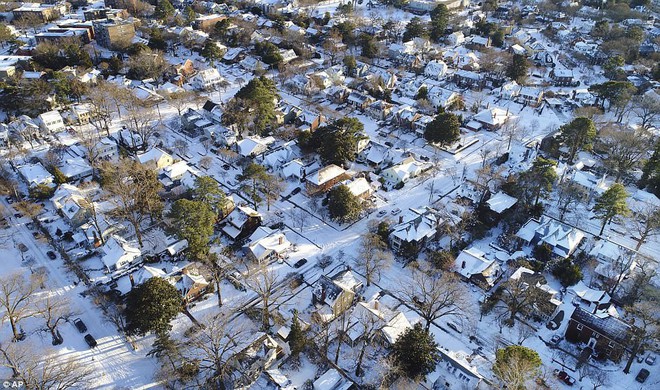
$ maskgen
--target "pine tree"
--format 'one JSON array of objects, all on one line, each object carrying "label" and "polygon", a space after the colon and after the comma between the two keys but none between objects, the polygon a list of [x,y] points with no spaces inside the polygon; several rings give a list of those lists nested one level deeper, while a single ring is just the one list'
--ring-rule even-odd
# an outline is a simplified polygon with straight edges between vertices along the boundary
[{"label": "pine tree", "polygon": [[445,35],[445,31],[447,27],[450,13],[446,5],[440,4],[433,9],[430,14],[431,21],[430,24],[430,39],[436,42]]},{"label": "pine tree", "polygon": [[357,220],[362,209],[361,203],[357,197],[353,195],[349,188],[345,185],[341,185],[334,188],[329,192],[328,199],[328,210],[331,218],[342,223],[349,222]]},{"label": "pine tree", "polygon": [[597,199],[593,210],[597,217],[602,220],[601,230],[598,235],[602,235],[605,227],[614,217],[620,215],[625,216],[630,213],[626,200],[628,196],[628,194],[624,186],[619,183],[615,183]]},{"label": "pine tree", "polygon": [[592,120],[585,117],[579,117],[572,120],[571,122],[560,127],[560,138],[569,148],[569,153],[568,160],[570,164],[573,160],[580,149],[591,150],[592,143],[596,136],[596,129]]},{"label": "pine tree", "polygon": [[150,332],[153,332],[159,335],[168,333],[171,328],[170,321],[181,311],[182,305],[182,298],[178,290],[165,279],[158,277],[154,277],[132,289],[127,295],[125,315],[126,319],[126,332],[130,335],[143,335]]},{"label": "pine tree", "polygon": [[165,20],[170,18],[175,13],[175,9],[169,0],[160,0],[155,8],[153,16],[160,20]]},{"label": "pine tree", "polygon": [[537,352],[529,348],[516,345],[496,350],[496,362],[493,367],[493,371],[504,383],[509,389],[525,389],[525,383],[529,380],[534,378],[537,374],[542,362]]},{"label": "pine tree", "polygon": [[432,121],[428,123],[424,135],[425,139],[430,142],[437,143],[443,146],[451,144],[459,140],[460,138],[460,122],[457,116],[451,113],[440,113]]},{"label": "pine tree", "polygon": [[207,60],[213,65],[214,61],[218,60],[222,55],[221,51],[215,42],[210,40],[207,40],[200,54],[203,57]]},{"label": "pine tree", "polygon": [[517,54],[513,54],[512,61],[509,65],[506,72],[507,76],[516,81],[520,83],[524,82],[528,72],[529,66],[527,59],[523,55]]},{"label": "pine tree", "polygon": [[403,41],[406,42],[411,40],[416,37],[422,37],[426,35],[426,29],[424,25],[419,17],[412,17],[406,27],[406,29],[403,35]]},{"label": "pine tree", "polygon": [[406,329],[397,339],[392,348],[392,354],[396,363],[402,371],[405,376],[412,379],[419,379],[424,377],[435,370],[436,364],[440,357],[438,350],[438,346],[433,337],[429,332],[423,328],[422,324],[418,322],[411,328]]},{"label": "pine tree", "polygon": [[363,133],[364,125],[356,118],[343,117],[325,126],[320,127],[312,133],[307,145],[317,152],[325,164],[333,164],[342,165],[349,161],[353,161],[357,154],[358,144],[364,137]]},{"label": "pine tree", "polygon": [[188,253],[194,258],[199,260],[204,258],[208,252],[210,239],[214,231],[213,227],[216,220],[216,215],[208,204],[201,201],[197,201],[185,199],[179,199],[173,204],[169,214],[169,218],[173,219],[173,226],[176,226],[176,231],[179,238],[184,239],[188,241]]},{"label": "pine tree", "polygon": [[292,358],[297,358],[300,353],[304,348],[306,343],[305,336],[302,330],[298,317],[298,311],[294,309],[292,322],[288,338]]}]

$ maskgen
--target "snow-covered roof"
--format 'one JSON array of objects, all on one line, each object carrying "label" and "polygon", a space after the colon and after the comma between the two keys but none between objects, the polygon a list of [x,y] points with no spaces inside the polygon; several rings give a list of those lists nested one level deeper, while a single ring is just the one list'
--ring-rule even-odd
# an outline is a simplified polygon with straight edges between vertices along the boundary
[{"label": "snow-covered roof", "polygon": [[346,183],[346,185],[354,196],[359,197],[368,192],[371,191],[371,187],[369,183],[366,179],[361,177],[362,178],[357,178]]},{"label": "snow-covered roof", "polygon": [[148,151],[144,153],[137,155],[137,158],[140,163],[143,164],[150,162],[158,163],[161,159],[168,158],[172,161],[172,157],[169,154],[162,150],[158,148],[153,148]]},{"label": "snow-covered roof", "polygon": [[259,227],[249,239],[248,249],[257,260],[261,260],[268,257],[273,253],[278,255],[290,248],[291,244],[284,233],[278,231],[274,231],[267,227]]},{"label": "snow-covered roof", "polygon": [[517,203],[517,199],[501,191],[491,197],[487,202],[491,210],[499,214],[510,208]]},{"label": "snow-covered roof", "polygon": [[402,217],[404,221],[392,227],[391,236],[395,237],[404,242],[416,242],[421,241],[424,237],[429,238],[436,234],[438,221],[436,215],[429,210],[421,210],[409,209],[411,210]]},{"label": "snow-covered roof", "polygon": [[509,118],[511,116],[508,110],[504,110],[500,108],[494,107],[482,111],[475,115],[473,119],[484,124],[494,126],[500,126],[504,124]]},{"label": "snow-covered roof", "polygon": [[93,169],[89,163],[85,159],[81,158],[68,158],[62,162],[59,166],[60,171],[68,178],[91,175],[93,173]]},{"label": "snow-covered roof", "polygon": [[515,234],[519,237],[528,242],[536,241],[548,244],[553,248],[553,252],[558,255],[564,257],[568,257],[577,247],[584,237],[584,233],[577,229],[543,215],[540,221],[535,219],[531,219],[521,227],[521,229]]},{"label": "snow-covered roof", "polygon": [[306,180],[310,183],[314,185],[319,186],[340,176],[346,173],[344,169],[334,164],[331,164],[320,169],[314,172],[307,176]]},{"label": "snow-covered roof", "polygon": [[457,257],[455,261],[455,270],[468,280],[472,275],[481,274],[494,264],[495,260],[494,259],[490,260],[486,258],[486,253],[476,247],[472,247],[462,251]]},{"label": "snow-covered roof", "polygon": [[588,302],[602,304],[609,303],[611,298],[607,292],[601,290],[593,289],[587,286],[583,281],[579,281],[576,285],[568,288],[568,291],[573,293],[578,297]]},{"label": "snow-covered roof", "polygon": [[120,268],[124,265],[131,262],[141,256],[141,249],[132,246],[126,241],[117,235],[113,235],[107,239],[101,249],[103,255],[101,260],[108,269],[113,269],[113,267]]},{"label": "snow-covered roof", "polygon": [[343,378],[339,372],[333,368],[327,371],[317,379],[313,382],[313,390],[334,390],[341,382]]},{"label": "snow-covered roof", "polygon": [[36,163],[34,164],[27,164],[23,165],[18,168],[19,171],[23,177],[27,182],[29,186],[33,186],[41,184],[52,184],[54,177],[45,169],[41,163]]}]

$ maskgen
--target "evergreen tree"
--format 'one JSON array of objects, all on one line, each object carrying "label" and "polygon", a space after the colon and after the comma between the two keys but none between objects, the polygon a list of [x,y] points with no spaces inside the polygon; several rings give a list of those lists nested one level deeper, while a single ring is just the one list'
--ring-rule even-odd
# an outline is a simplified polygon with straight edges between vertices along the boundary
[{"label": "evergreen tree", "polygon": [[626,201],[628,194],[624,186],[619,183],[615,183],[596,200],[594,207],[594,213],[598,218],[602,220],[602,223],[599,235],[602,235],[605,227],[614,217],[619,215],[624,216],[628,215],[630,211],[627,205]]},{"label": "evergreen tree", "polygon": [[591,150],[592,143],[596,136],[596,129],[592,120],[585,117],[579,117],[572,120],[571,122],[560,127],[560,138],[569,148],[568,162],[571,163],[580,149]]},{"label": "evergreen tree", "polygon": [[579,266],[575,264],[569,259],[564,259],[557,263],[552,270],[552,274],[557,278],[564,287],[573,286],[581,280],[583,276]]},{"label": "evergreen tree", "polygon": [[189,25],[193,23],[197,17],[196,13],[190,5],[187,5],[182,13],[185,15],[186,21]]},{"label": "evergreen tree", "polygon": [[255,132],[259,134],[265,134],[276,122],[275,110],[277,101],[279,97],[275,83],[270,79],[264,76],[259,77],[255,77],[237,92],[232,102],[238,102],[238,107],[234,110],[227,110],[223,113],[222,120],[223,124],[229,125],[241,122],[241,118],[245,116],[247,111],[252,111],[253,115],[252,125]]},{"label": "evergreen tree", "polygon": [[347,74],[352,76],[354,72],[357,67],[357,63],[355,57],[351,55],[348,55],[344,57],[343,62],[347,70]]},{"label": "evergreen tree", "polygon": [[438,346],[433,337],[428,330],[425,330],[419,321],[411,328],[406,329],[397,339],[392,348],[392,354],[396,363],[406,377],[413,379],[419,379],[423,378],[428,374],[434,371],[437,363],[440,357],[438,350]]},{"label": "evergreen tree", "polygon": [[226,213],[229,201],[226,196],[226,195],[216,180],[209,176],[199,176],[195,178],[195,185],[193,189],[193,198],[200,201],[208,205],[215,213],[220,213],[223,217],[225,212]]},{"label": "evergreen tree", "polygon": [[460,122],[457,116],[451,113],[440,113],[432,121],[428,123],[424,135],[425,139],[430,142],[437,143],[443,146],[451,144],[459,140],[460,138]]},{"label": "evergreen tree", "polygon": [[222,53],[219,48],[215,42],[211,40],[207,40],[205,44],[200,53],[200,55],[210,62],[213,66],[214,62],[222,57]]},{"label": "evergreen tree", "polygon": [[342,185],[335,187],[329,192],[328,199],[328,210],[331,218],[342,223],[347,222],[351,222],[357,220],[362,209],[360,201],[357,197],[353,195],[349,188],[345,185]]},{"label": "evergreen tree", "polygon": [[161,30],[157,28],[153,28],[150,33],[150,37],[148,43],[148,47],[155,50],[166,51],[168,47],[167,43],[163,37]]},{"label": "evergreen tree", "polygon": [[367,58],[374,58],[378,56],[378,47],[377,42],[373,35],[364,33],[360,35],[361,55]]},{"label": "evergreen tree", "polygon": [[426,29],[423,23],[419,17],[413,17],[406,26],[403,36],[403,41],[406,42],[411,40],[416,37],[422,37],[426,36]]},{"label": "evergreen tree", "polygon": [[145,335],[146,333],[153,332],[159,335],[164,334],[169,332],[171,328],[170,321],[175,318],[182,308],[182,298],[178,290],[165,279],[158,277],[153,277],[132,289],[127,295],[125,315],[126,319],[126,333],[130,335]]},{"label": "evergreen tree", "polygon": [[529,170],[520,175],[521,177],[519,189],[523,194],[528,204],[537,205],[541,196],[547,195],[552,189],[554,183],[558,177],[555,170],[556,162],[539,156],[536,159]]},{"label": "evergreen tree", "polygon": [[263,62],[269,65],[276,67],[283,62],[283,58],[279,51],[279,48],[271,42],[264,41],[262,42],[257,42],[255,45],[255,49],[256,53],[260,56]]},{"label": "evergreen tree", "polygon": [[526,58],[522,55],[518,54],[513,54],[512,61],[507,68],[506,73],[508,77],[522,84],[526,79],[529,67],[529,64]]},{"label": "evergreen tree", "polygon": [[193,201],[186,199],[182,199],[175,201],[168,216],[173,220],[173,224],[176,228],[176,233],[180,238],[188,241],[188,253],[194,258],[198,260],[203,259],[208,252],[210,239],[214,231],[213,227],[216,220],[216,215],[208,204],[201,201]]},{"label": "evergreen tree", "polygon": [[290,330],[288,337],[288,341],[290,348],[292,357],[297,358],[299,354],[303,351],[306,343],[305,336],[302,329],[300,322],[298,318],[298,311],[294,309],[292,322]]},{"label": "evergreen tree", "polygon": [[447,27],[450,13],[448,9],[445,4],[440,4],[433,9],[430,14],[431,21],[430,22],[430,39],[437,42],[445,35],[445,31]]},{"label": "evergreen tree", "polygon": [[497,29],[493,34],[491,38],[491,42],[493,46],[501,48],[504,46],[504,31],[501,29]]},{"label": "evergreen tree", "polygon": [[333,164],[342,165],[349,161],[353,161],[358,153],[358,143],[365,138],[363,134],[364,126],[357,118],[353,118],[343,117],[325,126],[320,127],[313,132],[309,140],[305,146],[312,148],[320,155],[322,161],[326,164]]},{"label": "evergreen tree", "polygon": [[528,380],[532,379],[538,374],[538,370],[542,362],[537,352],[529,348],[517,345],[513,345],[496,351],[496,361],[493,367],[493,371],[504,383],[509,389],[521,390],[526,389],[525,384]]},{"label": "evergreen tree", "polygon": [[657,142],[655,148],[655,149],[650,159],[646,163],[643,168],[642,172],[642,176],[638,185],[641,188],[648,188],[650,192],[654,193],[655,195],[660,197],[660,142]]},{"label": "evergreen tree", "polygon": [[169,0],[160,0],[156,6],[154,12],[153,16],[160,20],[166,20],[174,15],[175,9]]}]

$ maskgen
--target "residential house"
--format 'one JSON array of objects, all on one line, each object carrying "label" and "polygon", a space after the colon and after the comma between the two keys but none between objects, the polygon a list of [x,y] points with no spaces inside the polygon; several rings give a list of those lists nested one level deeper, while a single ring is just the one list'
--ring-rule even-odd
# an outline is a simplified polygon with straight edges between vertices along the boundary
[{"label": "residential house", "polygon": [[347,104],[355,109],[363,111],[371,104],[376,100],[370,96],[364,94],[359,92],[351,92],[347,99]]},{"label": "residential house", "polygon": [[394,344],[399,336],[412,326],[410,322],[403,312],[391,310],[376,298],[368,302],[358,302],[350,317],[348,329],[345,341],[354,347],[363,337],[365,330],[365,319],[375,324],[376,331],[373,336],[376,343],[388,347]]},{"label": "residential house", "polygon": [[428,91],[428,99],[431,104],[436,110],[439,108],[447,109],[455,102],[461,98],[460,94],[445,88],[443,88],[436,86],[432,86]]},{"label": "residential house", "polygon": [[209,69],[200,70],[196,75],[192,77],[191,81],[191,85],[196,89],[202,91],[211,91],[215,90],[224,82],[224,78],[221,76],[216,68],[207,68]]},{"label": "residential house", "polygon": [[615,362],[619,362],[630,345],[632,327],[619,318],[612,306],[608,309],[604,310],[597,310],[594,312],[585,311],[582,307],[576,307],[569,320],[565,335],[567,341],[586,344],[596,355],[602,359],[609,359]]},{"label": "residential house", "polygon": [[481,90],[485,85],[485,79],[481,74],[466,70],[460,69],[454,73],[453,80],[456,85],[460,87],[478,90]]},{"label": "residential house", "polygon": [[309,195],[313,195],[326,192],[336,184],[349,178],[349,175],[346,170],[334,164],[331,164],[306,175],[306,190]]},{"label": "residential house", "polygon": [[267,151],[268,145],[272,144],[276,140],[271,136],[263,138],[256,136],[251,136],[238,141],[234,146],[236,150],[241,156],[248,157],[254,157],[258,155],[262,154]]},{"label": "residential house", "polygon": [[434,118],[428,115],[423,115],[419,117],[419,119],[414,122],[413,127],[413,128],[418,136],[423,137],[426,131],[426,129],[429,123],[433,121]]},{"label": "residential house", "polygon": [[574,75],[572,70],[558,68],[554,67],[550,73],[550,78],[552,79],[555,86],[573,86],[575,82],[574,81]]},{"label": "residential house", "polygon": [[399,185],[401,183],[405,183],[412,178],[416,177],[423,172],[431,168],[432,164],[418,161],[414,157],[410,156],[399,163],[382,171],[381,176],[393,186]]},{"label": "residential house", "polygon": [[46,133],[57,133],[65,130],[64,121],[59,111],[53,110],[40,114],[37,118],[38,123],[41,130]]},{"label": "residential house", "polygon": [[142,253],[140,249],[127,242],[126,240],[116,235],[112,235],[108,238],[107,238],[104,245],[100,247],[101,254],[101,259],[107,270],[111,272],[121,269],[129,265],[137,264],[141,259]]},{"label": "residential house", "polygon": [[399,109],[395,111],[394,116],[395,121],[401,126],[410,129],[412,129],[415,121],[422,115],[418,111],[412,107],[408,105],[402,105]]},{"label": "residential house", "polygon": [[471,282],[485,290],[490,289],[502,275],[502,271],[500,265],[493,255],[489,260],[485,252],[475,247],[471,247],[464,250],[456,257],[454,269],[465,280]]},{"label": "residential house", "polygon": [[471,364],[473,359],[472,355],[463,351],[453,351],[443,348],[437,348],[440,355],[440,360],[437,364],[435,372],[432,376],[437,373],[437,378],[433,381],[432,390],[451,390],[478,389],[487,388],[484,378],[478,371],[477,367]]},{"label": "residential house", "polygon": [[248,238],[248,243],[244,248],[248,258],[259,263],[267,263],[275,259],[284,258],[285,254],[289,249],[291,245],[286,236],[283,232],[273,230],[268,227],[261,226],[257,228],[253,234]]},{"label": "residential house", "polygon": [[445,37],[445,40],[448,45],[453,46],[458,46],[465,42],[465,37],[462,31],[457,31],[452,33]]},{"label": "residential house", "polygon": [[562,303],[556,296],[560,293],[548,285],[544,276],[529,269],[524,267],[519,267],[509,278],[510,281],[517,284],[521,291],[526,291],[532,288],[535,293],[535,299],[531,300],[520,312],[527,317],[534,318],[535,320],[544,322],[548,321]]},{"label": "residential house", "polygon": [[431,60],[426,66],[424,70],[424,75],[428,77],[432,78],[436,80],[442,80],[447,73],[448,67],[446,63],[442,61],[438,60]]},{"label": "residential house", "polygon": [[399,223],[393,226],[388,238],[391,246],[394,251],[398,253],[416,253],[424,247],[429,240],[433,239],[437,235],[440,221],[434,209],[426,208],[424,209],[411,209],[403,215],[399,216]]},{"label": "residential house", "polygon": [[636,259],[637,257],[637,252],[631,249],[615,243],[607,239],[602,239],[597,242],[588,254],[593,257],[598,261],[598,265],[595,267],[594,272],[600,279],[609,284],[617,282],[631,274],[637,265]]},{"label": "residential house", "polygon": [[495,131],[500,129],[513,115],[509,113],[509,110],[504,110],[500,108],[495,107],[487,109],[481,111],[474,116],[472,120],[478,122],[481,126],[483,128],[490,131]]},{"label": "residential house", "polygon": [[577,248],[584,237],[584,233],[577,229],[569,226],[563,223],[545,216],[542,216],[540,220],[532,218],[523,225],[516,235],[531,245],[548,244],[552,249],[555,255],[565,258],[569,257]]},{"label": "residential house", "polygon": [[19,174],[27,184],[30,188],[38,185],[46,185],[51,187],[55,187],[54,181],[54,177],[44,168],[42,164],[38,162],[34,164],[25,164],[18,167],[18,172]]},{"label": "residential house", "polygon": [[107,137],[103,137],[96,143],[95,151],[99,160],[116,161],[119,157],[119,150],[116,143],[111,139]]},{"label": "residential house", "polygon": [[176,272],[169,274],[167,278],[168,282],[174,286],[181,294],[185,302],[189,303],[199,298],[208,290],[210,283],[200,272],[194,264],[191,264]]},{"label": "residential house", "polygon": [[491,196],[486,202],[489,209],[496,214],[501,215],[511,208],[517,203],[517,199],[507,194],[500,190],[499,192]]},{"label": "residential house", "polygon": [[378,121],[386,120],[390,115],[392,111],[393,106],[394,105],[390,103],[383,100],[378,100],[368,106],[366,110],[366,114],[372,118]]},{"label": "residential house", "polygon": [[88,221],[90,215],[85,198],[81,191],[75,186],[66,183],[60,185],[56,190],[50,200],[54,207],[66,220],[72,228],[76,228]]},{"label": "residential house", "polygon": [[221,231],[234,240],[249,236],[261,225],[262,219],[262,215],[255,210],[247,206],[238,206],[233,209],[223,221],[224,225]]},{"label": "residential house", "polygon": [[474,36],[469,39],[470,46],[478,48],[485,48],[490,47],[491,43],[490,37]]},{"label": "residential house", "polygon": [[156,147],[151,149],[145,153],[139,154],[136,157],[139,162],[144,165],[147,165],[153,169],[158,170],[171,165],[174,163],[174,158],[161,149]]},{"label": "residential house", "polygon": [[93,169],[87,160],[77,156],[75,157],[68,157],[62,160],[58,165],[60,171],[67,179],[69,181],[82,180],[80,179],[91,177],[93,174]]},{"label": "residential house", "polygon": [[502,97],[504,99],[509,100],[513,100],[520,94],[521,86],[515,81],[509,81],[501,86],[499,90],[498,96]]},{"label": "residential house", "polygon": [[343,313],[352,306],[363,287],[362,283],[358,279],[351,270],[344,270],[331,277],[323,274],[314,284],[312,292],[312,304],[316,306],[317,310],[312,314],[312,319],[320,323],[327,323]]},{"label": "residential house", "polygon": [[141,135],[133,131],[127,129],[123,129],[119,131],[112,137],[116,139],[118,145],[123,148],[130,153],[135,153],[139,151],[144,151],[146,147],[146,142],[143,142]]},{"label": "residential house", "polygon": [[519,91],[517,98],[518,102],[533,107],[538,107],[542,101],[543,97],[543,91],[537,88],[529,87],[522,87]]},{"label": "residential house", "polygon": [[175,195],[181,195],[194,188],[195,180],[199,174],[197,170],[189,165],[186,161],[180,161],[162,168],[159,172],[158,179],[163,185],[166,191],[173,193]]},{"label": "residential house", "polygon": [[349,189],[354,196],[360,199],[366,199],[370,197],[373,193],[373,189],[369,183],[366,178],[360,177],[349,181],[344,183]]},{"label": "residential house", "polygon": [[265,371],[271,368],[278,359],[282,357],[283,351],[279,345],[270,335],[260,332],[255,332],[253,341],[249,342],[244,348],[232,356],[231,361],[235,372],[240,373],[233,382],[232,388],[239,388],[246,389]]}]

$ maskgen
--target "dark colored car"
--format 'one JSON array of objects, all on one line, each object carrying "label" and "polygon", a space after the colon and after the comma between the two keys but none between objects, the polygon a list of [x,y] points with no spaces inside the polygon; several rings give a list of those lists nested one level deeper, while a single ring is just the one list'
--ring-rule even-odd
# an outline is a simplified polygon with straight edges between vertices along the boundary
[{"label": "dark colored car", "polygon": [[85,342],[90,346],[88,347],[93,348],[97,346],[97,342],[94,338],[94,337],[89,334],[88,334],[84,336]]},{"label": "dark colored car", "polygon": [[292,191],[290,195],[295,195],[299,193],[300,191],[301,193],[301,188],[299,187],[297,187],[293,190]]},{"label": "dark colored car", "polygon": [[637,375],[635,379],[636,381],[640,383],[644,383],[647,379],[650,373],[649,370],[645,369],[641,369]]},{"label": "dark colored car", "polygon": [[87,328],[83,321],[79,318],[78,318],[74,320],[74,324],[80,333],[84,333],[87,332]]},{"label": "dark colored car", "polygon": [[49,251],[46,253],[49,258],[49,259],[54,260],[58,257],[56,255],[53,251]]},{"label": "dark colored car", "polygon": [[231,167],[229,166],[231,165],[225,164],[221,167],[225,170],[230,170]]},{"label": "dark colored car", "polygon": [[21,252],[27,252],[28,250],[28,248],[24,245],[26,244],[20,243],[19,242],[18,247]]},{"label": "dark colored car", "polygon": [[562,339],[562,337],[558,335],[553,335],[550,341],[551,344],[557,345]]},{"label": "dark colored car", "polygon": [[304,258],[299,260],[292,266],[295,268],[299,268],[303,266],[303,265],[307,263],[307,259]]},{"label": "dark colored car", "polygon": [[567,372],[563,371],[559,371],[559,372],[557,375],[558,378],[568,385],[571,386],[575,383],[575,379],[568,374]]}]

